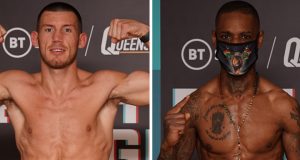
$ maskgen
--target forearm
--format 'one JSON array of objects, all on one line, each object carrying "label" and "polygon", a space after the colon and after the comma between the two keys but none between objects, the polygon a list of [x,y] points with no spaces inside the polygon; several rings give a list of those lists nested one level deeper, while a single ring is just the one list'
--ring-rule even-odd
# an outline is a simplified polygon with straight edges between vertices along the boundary
[{"label": "forearm", "polygon": [[197,140],[196,135],[196,131],[193,124],[194,124],[193,118],[191,118],[191,114],[190,109],[186,108],[190,102],[189,96],[187,96],[173,107],[171,110],[169,110],[164,118],[165,125],[164,134],[164,140],[161,147],[159,158],[161,160],[189,160],[191,157]]},{"label": "forearm", "polygon": [[193,152],[194,148],[189,145],[182,145],[178,144],[172,147],[164,147],[162,146],[160,151],[159,158],[157,159],[162,160],[190,160],[191,157]]},{"label": "forearm", "polygon": [[174,151],[175,149],[173,145],[173,147],[169,147],[163,143],[161,146],[160,153],[158,159],[159,160],[175,160],[177,159],[175,154]]},{"label": "forearm", "polygon": [[194,150],[196,138],[195,135],[194,130],[190,129],[191,130],[186,130],[184,134],[181,137],[179,141],[176,145],[172,146],[168,145],[164,142],[161,146],[161,151],[159,157],[160,160],[189,160],[191,157]]},{"label": "forearm", "polygon": [[4,35],[6,34],[6,30],[0,25],[0,45],[4,40]]}]

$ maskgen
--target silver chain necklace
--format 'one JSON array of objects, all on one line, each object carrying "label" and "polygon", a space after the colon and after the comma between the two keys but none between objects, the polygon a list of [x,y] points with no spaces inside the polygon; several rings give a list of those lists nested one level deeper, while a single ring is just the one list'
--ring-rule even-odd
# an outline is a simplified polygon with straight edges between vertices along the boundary
[{"label": "silver chain necklace", "polygon": [[245,123],[246,119],[248,116],[252,108],[253,102],[255,97],[257,93],[258,83],[258,75],[256,72],[255,84],[254,82],[253,90],[253,94],[248,104],[245,112],[242,116],[242,119],[240,124],[236,123],[233,119],[231,114],[228,108],[224,102],[224,96],[222,91],[221,78],[220,76],[220,94],[223,101],[222,107],[223,107],[230,120],[230,123],[233,124],[234,127],[236,131],[237,135],[237,142],[238,150],[236,154],[235,153],[234,157],[237,157],[238,160],[242,159],[241,158],[241,147],[240,134],[241,128]]}]

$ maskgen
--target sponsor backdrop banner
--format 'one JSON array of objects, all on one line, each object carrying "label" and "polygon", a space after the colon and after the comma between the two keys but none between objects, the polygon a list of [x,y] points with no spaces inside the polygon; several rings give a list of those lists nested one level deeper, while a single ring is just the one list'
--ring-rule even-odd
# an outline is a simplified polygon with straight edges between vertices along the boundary
[{"label": "sponsor backdrop banner", "polygon": [[[103,69],[107,69],[116,70],[128,73],[135,70],[141,70],[148,71],[149,67],[149,50],[137,39],[124,40],[115,45],[111,45],[110,39],[107,36],[107,28],[112,18],[125,18],[134,19],[149,25],[149,0],[132,0],[128,1],[118,0],[106,0],[98,1],[94,0],[88,1],[71,0],[65,2],[69,3],[80,11],[83,21],[83,31],[88,34],[88,43],[86,48],[79,50],[77,58],[79,67],[85,70],[92,72]],[[0,6],[0,23],[7,29],[6,40],[0,47],[0,72],[11,69],[20,69],[32,73],[40,71],[40,58],[38,49],[32,47],[30,39],[30,32],[35,30],[37,16],[40,10],[46,5],[55,1],[48,0],[44,1],[36,0],[23,1],[19,0],[2,0]],[[131,160],[148,159],[148,154],[149,110],[148,106],[138,107],[125,104],[120,104],[120,108],[116,117],[114,133],[114,145],[112,149],[111,160],[118,159],[126,159]],[[5,106],[0,106],[0,159],[7,160],[20,160],[19,154],[15,144],[14,133],[8,117]]]},{"label": "sponsor backdrop banner", "polygon": [[[161,1],[161,88],[162,92],[161,105],[161,122],[165,114],[173,105],[196,88],[202,85],[217,75],[220,70],[220,66],[215,57],[215,50],[212,45],[211,40],[211,34],[214,27],[214,21],[217,10],[228,0],[216,1],[193,0],[185,1],[176,0],[171,3],[168,1]],[[298,6],[300,6],[300,1],[294,0],[283,1],[259,0],[251,0],[250,2],[258,11],[261,21],[261,27],[265,34],[264,43],[258,54],[259,58],[256,65],[257,70],[260,75],[270,80],[277,85],[283,88],[291,95],[300,100],[299,94],[297,94],[300,89],[300,64],[299,60],[300,48],[300,20],[298,10]],[[163,125],[160,130],[163,136]],[[154,153],[155,158],[159,153]]]}]

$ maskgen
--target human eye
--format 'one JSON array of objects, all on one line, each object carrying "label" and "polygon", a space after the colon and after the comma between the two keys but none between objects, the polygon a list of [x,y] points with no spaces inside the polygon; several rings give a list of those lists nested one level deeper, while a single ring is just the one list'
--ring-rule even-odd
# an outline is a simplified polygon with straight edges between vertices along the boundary
[{"label": "human eye", "polygon": [[242,40],[247,41],[251,40],[252,39],[252,35],[250,34],[242,34],[241,37]]},{"label": "human eye", "polygon": [[64,31],[68,33],[72,32],[72,29],[68,27],[66,27],[65,29],[64,27]]},{"label": "human eye", "polygon": [[46,32],[52,32],[53,30],[53,28],[49,27],[45,27],[44,30]]},{"label": "human eye", "polygon": [[219,39],[222,41],[230,41],[231,39],[231,38],[230,34],[226,33],[222,33],[219,35]]}]

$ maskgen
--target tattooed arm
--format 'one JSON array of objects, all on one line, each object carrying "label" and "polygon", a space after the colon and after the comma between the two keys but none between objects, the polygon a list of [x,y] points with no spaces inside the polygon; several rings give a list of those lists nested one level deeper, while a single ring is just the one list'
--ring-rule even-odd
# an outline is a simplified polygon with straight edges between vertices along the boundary
[{"label": "tattooed arm", "polygon": [[300,158],[300,109],[298,104],[296,100],[290,97],[289,97],[278,103],[278,104],[282,105],[280,110],[282,114],[283,128],[283,134],[282,138],[286,156],[288,160],[299,160]]},{"label": "tattooed arm", "polygon": [[197,113],[194,106],[196,100],[197,100],[198,96],[194,96],[196,95],[192,93],[191,98],[187,97],[176,105],[173,109],[169,111],[165,117],[165,138],[163,144],[162,142],[161,150],[158,160],[186,160],[190,159],[194,150],[196,141],[196,132],[194,127],[194,123]]},{"label": "tattooed arm", "polygon": [[161,149],[160,154],[158,159],[161,160],[189,160],[191,157],[195,147],[196,137],[195,130],[191,128],[187,129],[186,129],[179,139],[179,141],[173,146],[168,146],[168,144],[166,144],[165,140],[161,147]]}]

